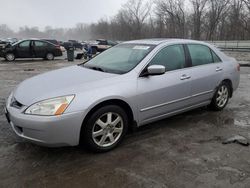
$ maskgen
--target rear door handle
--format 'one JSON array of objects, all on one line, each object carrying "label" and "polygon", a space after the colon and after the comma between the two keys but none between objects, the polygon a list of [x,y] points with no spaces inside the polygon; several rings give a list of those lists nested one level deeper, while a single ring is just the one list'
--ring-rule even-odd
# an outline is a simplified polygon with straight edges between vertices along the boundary
[{"label": "rear door handle", "polygon": [[219,72],[223,70],[221,67],[217,67],[216,70],[216,72]]},{"label": "rear door handle", "polygon": [[189,79],[192,77],[190,76],[184,74],[184,75],[181,76],[180,80],[184,80]]}]

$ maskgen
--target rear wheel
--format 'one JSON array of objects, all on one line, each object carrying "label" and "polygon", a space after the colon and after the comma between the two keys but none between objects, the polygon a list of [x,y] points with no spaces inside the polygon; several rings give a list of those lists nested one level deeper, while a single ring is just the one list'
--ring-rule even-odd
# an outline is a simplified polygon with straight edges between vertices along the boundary
[{"label": "rear wheel", "polygon": [[49,60],[54,60],[54,55],[51,53],[47,53],[46,55],[46,59]]},{"label": "rear wheel", "polygon": [[15,60],[15,55],[12,53],[8,53],[5,55],[5,59],[10,62]]},{"label": "rear wheel", "polygon": [[110,106],[105,106],[99,109],[93,113],[87,122],[87,123],[83,128],[81,136],[81,141],[85,146],[86,144],[87,148],[95,152],[105,152],[110,150],[114,148],[121,142],[127,131],[128,125],[128,119],[127,115],[124,111],[123,109],[118,106],[112,105],[108,105]]},{"label": "rear wheel", "polygon": [[210,105],[208,106],[212,109],[218,111],[222,110],[227,104],[229,100],[230,96],[230,87],[228,83],[226,82],[222,82],[219,87],[218,87],[216,92],[212,100]]}]

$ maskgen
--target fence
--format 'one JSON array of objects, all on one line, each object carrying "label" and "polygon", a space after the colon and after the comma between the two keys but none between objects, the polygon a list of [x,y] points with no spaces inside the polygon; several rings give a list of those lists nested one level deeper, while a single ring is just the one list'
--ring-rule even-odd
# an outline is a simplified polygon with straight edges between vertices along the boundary
[{"label": "fence", "polygon": [[250,41],[248,40],[243,40],[245,41],[241,40],[243,41],[205,41],[212,44],[223,50],[227,50],[238,51],[250,52]]}]

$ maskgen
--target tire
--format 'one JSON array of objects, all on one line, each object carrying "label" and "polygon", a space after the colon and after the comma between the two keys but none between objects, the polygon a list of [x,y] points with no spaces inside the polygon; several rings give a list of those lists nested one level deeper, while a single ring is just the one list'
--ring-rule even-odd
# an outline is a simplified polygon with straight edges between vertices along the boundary
[{"label": "tire", "polygon": [[52,53],[47,53],[46,56],[46,60],[50,60],[48,61],[54,60],[54,54]]},{"label": "tire", "polygon": [[211,102],[209,106],[209,108],[215,111],[220,111],[225,108],[229,100],[230,96],[231,89],[230,85],[226,82],[222,82],[217,89]]},{"label": "tire", "polygon": [[87,147],[90,150],[94,152],[106,152],[111,150],[115,148],[123,139],[126,134],[128,127],[128,117],[124,110],[120,107],[115,105],[109,105],[100,108],[93,113],[87,121],[86,125],[83,125],[81,133],[81,139],[80,143]]},{"label": "tire", "polygon": [[5,59],[10,62],[14,61],[15,59],[15,55],[12,53],[8,53],[5,55]]}]

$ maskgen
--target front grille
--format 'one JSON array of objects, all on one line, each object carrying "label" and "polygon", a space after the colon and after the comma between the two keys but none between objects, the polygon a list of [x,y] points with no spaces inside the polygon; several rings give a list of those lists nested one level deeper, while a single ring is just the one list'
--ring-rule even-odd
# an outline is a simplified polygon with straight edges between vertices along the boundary
[{"label": "front grille", "polygon": [[24,105],[19,102],[13,97],[11,100],[10,106],[15,108],[20,109],[23,107],[23,106]]}]

